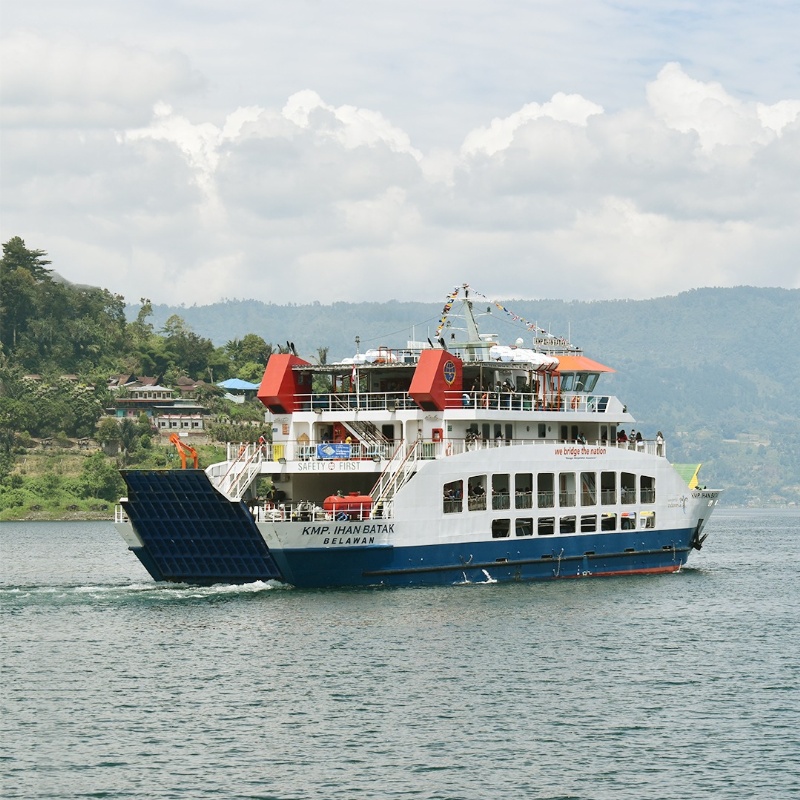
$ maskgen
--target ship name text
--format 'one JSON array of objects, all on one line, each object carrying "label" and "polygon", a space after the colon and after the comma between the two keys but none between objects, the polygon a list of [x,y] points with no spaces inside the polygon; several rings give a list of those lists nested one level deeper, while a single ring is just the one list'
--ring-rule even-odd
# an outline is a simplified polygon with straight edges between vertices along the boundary
[{"label": "ship name text", "polygon": [[394,534],[394,524],[373,523],[346,524],[314,526],[304,526],[302,532],[303,536],[322,536],[322,545],[360,545],[375,544],[375,535],[382,536]]}]

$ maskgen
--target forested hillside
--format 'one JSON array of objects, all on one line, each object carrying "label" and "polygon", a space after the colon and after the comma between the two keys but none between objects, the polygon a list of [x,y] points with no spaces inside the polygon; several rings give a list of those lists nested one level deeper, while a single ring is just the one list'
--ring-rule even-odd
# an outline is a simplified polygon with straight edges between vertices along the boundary
[{"label": "forested hillside", "polygon": [[107,515],[124,488],[117,469],[124,466],[164,467],[175,452],[159,443],[147,415],[119,420],[105,414],[116,398],[108,389],[111,375],[151,376],[172,387],[181,378],[204,379],[195,396],[217,417],[207,430],[215,439],[242,439],[256,434],[249,422],[263,420],[263,407],[256,401],[239,405],[226,402],[214,382],[235,375],[258,381],[273,347],[251,334],[219,346],[193,332],[179,315],[170,315],[156,331],[146,299],[131,322],[126,320],[124,299],[101,288],[72,285],[52,269],[44,251],[29,248],[16,236],[4,244],[0,266],[0,520],[22,516]]}]

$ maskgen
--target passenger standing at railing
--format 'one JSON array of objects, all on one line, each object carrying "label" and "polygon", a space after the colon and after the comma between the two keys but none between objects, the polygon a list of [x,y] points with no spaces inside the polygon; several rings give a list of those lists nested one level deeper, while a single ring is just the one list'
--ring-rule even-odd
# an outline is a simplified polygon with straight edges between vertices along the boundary
[{"label": "passenger standing at railing", "polygon": [[635,439],[636,444],[635,444],[637,451],[644,451],[644,441],[640,432],[637,432]]},{"label": "passenger standing at railing", "polygon": [[658,431],[656,435],[656,456],[663,456],[664,446],[664,438],[662,432]]}]

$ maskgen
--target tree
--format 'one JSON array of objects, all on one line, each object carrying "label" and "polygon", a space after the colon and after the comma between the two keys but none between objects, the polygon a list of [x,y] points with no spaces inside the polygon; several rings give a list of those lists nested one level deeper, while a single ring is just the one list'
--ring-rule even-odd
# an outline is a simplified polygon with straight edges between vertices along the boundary
[{"label": "tree", "polygon": [[98,451],[86,458],[83,465],[80,480],[80,490],[84,497],[94,497],[113,502],[121,496],[125,489],[124,484],[116,468]]},{"label": "tree", "polygon": [[103,446],[114,444],[118,445],[121,439],[121,433],[119,424],[114,417],[105,416],[99,421],[95,436],[96,440]]},{"label": "tree", "polygon": [[179,372],[184,372],[189,375],[196,378],[204,375],[209,361],[215,349],[212,341],[201,337],[189,329],[184,320],[179,315],[172,315],[167,320],[162,331],[165,336],[165,347],[171,357],[172,365]]},{"label": "tree", "polygon": [[7,353],[12,353],[16,350],[18,335],[24,331],[27,327],[29,320],[35,319],[37,294],[35,280],[29,271],[24,269],[8,271],[0,260],[0,346]]},{"label": "tree", "polygon": [[27,248],[23,239],[17,235],[2,245],[4,255],[0,261],[0,277],[4,277],[6,272],[10,273],[20,269],[25,269],[38,281],[49,280],[51,271],[45,266],[53,263],[44,257],[48,254],[42,250],[31,250]]}]

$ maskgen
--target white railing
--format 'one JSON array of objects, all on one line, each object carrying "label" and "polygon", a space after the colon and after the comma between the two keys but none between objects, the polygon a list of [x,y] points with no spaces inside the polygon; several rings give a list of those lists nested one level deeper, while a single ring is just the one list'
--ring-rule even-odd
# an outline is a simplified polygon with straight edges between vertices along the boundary
[{"label": "white railing", "polygon": [[417,464],[425,443],[417,439],[413,444],[407,447],[400,445],[395,452],[394,456],[382,473],[371,492],[376,508],[387,502],[392,501],[398,489],[416,472]]},{"label": "white railing", "polygon": [[346,508],[329,511],[308,501],[294,503],[266,503],[249,506],[249,510],[256,522],[281,522],[285,521],[298,522],[331,522],[358,521],[370,519],[390,519],[393,512],[392,504],[384,502],[380,504],[366,503],[348,503]]},{"label": "white railing", "polygon": [[[508,439],[484,439],[479,436],[474,438],[450,438],[442,441],[418,440],[412,445],[418,449],[416,459],[429,460],[473,451],[512,446],[539,446],[581,448],[617,448],[666,457],[666,443],[659,445],[654,439],[623,443],[594,440],[582,441],[522,438]],[[383,461],[397,459],[397,444],[376,445],[354,442],[338,448],[336,456],[329,459],[318,454],[317,443],[287,442],[261,445],[262,461],[275,462],[283,459],[287,462],[317,460]],[[406,455],[405,450],[401,457]]]},{"label": "white railing", "polygon": [[[622,406],[616,397],[608,395],[590,395],[583,393],[547,393],[543,395],[537,393],[463,390],[445,392],[446,406],[451,409],[460,408],[476,410],[558,412],[591,413],[604,413],[620,410]],[[297,395],[297,411],[313,411],[317,413],[365,410],[376,411],[419,410],[419,406],[407,392],[347,392]]]},{"label": "white railing", "polygon": [[216,488],[230,500],[240,500],[253,480],[261,471],[261,464],[270,449],[266,443],[243,443],[237,446],[228,442],[226,469],[220,476],[209,472],[209,476]]}]

